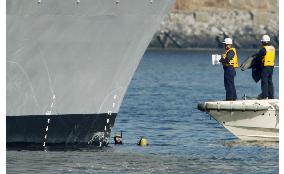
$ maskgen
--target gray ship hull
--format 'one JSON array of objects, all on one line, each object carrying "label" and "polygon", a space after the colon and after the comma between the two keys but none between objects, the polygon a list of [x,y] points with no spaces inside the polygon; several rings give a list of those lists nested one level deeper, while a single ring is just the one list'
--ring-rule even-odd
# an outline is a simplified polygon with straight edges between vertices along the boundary
[{"label": "gray ship hull", "polygon": [[[60,0],[41,0],[35,1],[7,0],[7,26],[6,30],[7,34],[7,61],[6,66],[7,72],[6,85],[7,144],[30,142],[43,144],[70,143],[89,143],[97,132],[103,132],[101,137],[108,137],[123,98],[132,77],[152,37],[172,4],[172,0],[84,0],[78,1]],[[61,119],[70,119],[75,115],[79,116],[68,122],[68,129],[62,130],[56,127],[62,124],[56,122]],[[74,132],[77,126],[88,128],[83,136],[76,136]],[[54,136],[48,136],[45,141],[45,130],[49,119],[51,125],[49,131],[54,131]],[[84,120],[87,115],[90,123],[78,124],[79,119]],[[106,115],[110,117],[109,128],[104,129],[107,123]],[[55,137],[56,133],[64,132],[63,136]],[[38,119],[41,120],[36,123],[31,120]]]},{"label": "gray ship hull", "polygon": [[108,144],[108,139],[112,127],[113,127],[116,115],[116,114],[109,115],[107,114],[69,114],[67,115],[45,115],[41,116],[37,115],[25,116],[11,116],[7,117],[7,137],[9,137],[9,141],[7,141],[7,147],[12,148],[26,147],[37,146],[55,146],[59,145],[70,146],[83,146],[92,145],[103,146]]}]

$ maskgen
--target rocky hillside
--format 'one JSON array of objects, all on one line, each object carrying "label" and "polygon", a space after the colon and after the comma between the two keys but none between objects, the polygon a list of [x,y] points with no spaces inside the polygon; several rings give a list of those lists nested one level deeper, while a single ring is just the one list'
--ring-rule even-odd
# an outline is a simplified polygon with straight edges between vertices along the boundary
[{"label": "rocky hillside", "polygon": [[255,48],[259,46],[261,36],[264,34],[268,34],[271,36],[272,42],[278,48],[279,28],[279,17],[278,0],[177,0],[166,19],[162,22],[160,31],[157,32],[150,45],[150,47],[156,47],[173,48],[177,47],[184,48],[221,48],[222,46],[221,41],[227,36],[232,37],[235,45],[238,48]]}]

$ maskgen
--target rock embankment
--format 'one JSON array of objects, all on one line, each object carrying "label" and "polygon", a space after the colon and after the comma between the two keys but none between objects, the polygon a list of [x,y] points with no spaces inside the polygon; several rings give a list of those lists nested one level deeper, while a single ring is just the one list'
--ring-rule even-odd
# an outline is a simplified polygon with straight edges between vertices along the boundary
[{"label": "rock embankment", "polygon": [[185,48],[220,48],[224,45],[220,44],[226,36],[232,37],[236,48],[255,48],[259,47],[260,39],[263,34],[270,34],[272,42],[278,48],[279,39],[279,21],[278,0],[197,0],[177,0],[167,18],[162,22],[160,31],[157,32],[150,45],[151,48],[155,47],[174,48],[178,47]]}]

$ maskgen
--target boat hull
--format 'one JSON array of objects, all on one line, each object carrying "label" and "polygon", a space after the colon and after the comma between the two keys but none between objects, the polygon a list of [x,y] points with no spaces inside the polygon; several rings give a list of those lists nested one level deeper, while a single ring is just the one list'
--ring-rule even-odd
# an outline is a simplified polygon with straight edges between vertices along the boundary
[{"label": "boat hull", "polygon": [[224,127],[240,139],[242,140],[249,141],[279,141],[279,129],[267,128],[250,127],[246,127],[230,126],[224,125]]},{"label": "boat hull", "polygon": [[243,140],[250,141],[279,141],[279,113],[278,100],[243,100],[241,101],[225,101],[209,102],[205,102],[205,105],[208,105],[209,107],[204,106],[201,110],[205,111],[228,130],[237,137]]}]

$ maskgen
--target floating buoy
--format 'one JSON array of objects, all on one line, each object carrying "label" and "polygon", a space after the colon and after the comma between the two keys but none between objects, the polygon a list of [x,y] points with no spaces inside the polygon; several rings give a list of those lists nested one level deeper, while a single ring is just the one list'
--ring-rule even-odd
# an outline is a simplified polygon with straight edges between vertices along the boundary
[{"label": "floating buoy", "polygon": [[141,137],[138,143],[136,144],[140,146],[145,146],[149,145],[148,142],[147,138],[145,137]]}]

